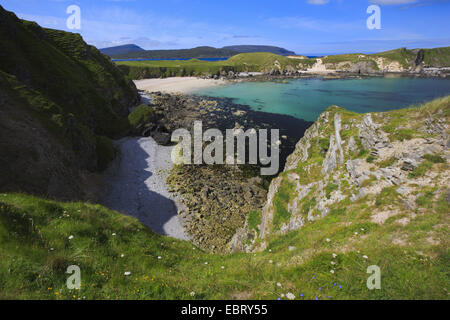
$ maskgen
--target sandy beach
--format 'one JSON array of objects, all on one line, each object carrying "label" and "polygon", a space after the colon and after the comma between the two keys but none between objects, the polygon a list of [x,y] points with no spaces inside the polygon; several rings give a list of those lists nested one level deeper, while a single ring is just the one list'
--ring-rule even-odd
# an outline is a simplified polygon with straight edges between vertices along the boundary
[{"label": "sandy beach", "polygon": [[158,92],[156,91],[167,93],[184,93],[184,94],[193,92],[197,90],[209,87],[223,85],[229,83],[225,80],[204,79],[193,77],[172,77],[160,79],[161,78],[153,79],[135,80],[134,82],[136,86],[139,90],[144,90],[150,92]]},{"label": "sandy beach", "polygon": [[166,180],[168,173],[172,166],[171,157],[172,147],[160,146],[151,138],[129,137],[116,141],[116,145],[121,152],[105,173],[106,190],[102,202],[105,206],[136,218],[156,233],[187,241],[190,237],[185,233],[182,222],[177,214],[178,210],[185,210],[184,205],[168,191]]}]

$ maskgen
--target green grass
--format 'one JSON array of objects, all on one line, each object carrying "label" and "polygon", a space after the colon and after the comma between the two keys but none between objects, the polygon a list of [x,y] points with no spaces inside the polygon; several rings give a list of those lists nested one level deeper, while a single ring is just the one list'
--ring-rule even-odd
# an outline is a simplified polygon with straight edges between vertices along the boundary
[{"label": "green grass", "polygon": [[155,115],[152,107],[143,104],[135,108],[128,116],[129,123],[134,127],[152,122],[155,120]]},{"label": "green grass", "polygon": [[408,178],[412,179],[413,178],[417,178],[422,176],[432,168],[433,164],[433,162],[426,160],[418,165],[413,171],[408,174]]},{"label": "green grass", "polygon": [[428,154],[427,154],[423,156],[423,158],[433,163],[444,163],[446,162],[445,159],[438,155]]},{"label": "green grass", "polygon": [[291,214],[287,209],[289,201],[293,193],[294,188],[294,184],[287,181],[284,181],[281,186],[274,199],[274,206],[275,210],[274,214],[273,223],[276,229],[279,229],[283,223],[287,223],[289,221]]},{"label": "green grass", "polygon": [[385,168],[391,166],[397,162],[397,158],[393,157],[391,157],[389,158],[384,160],[377,163],[377,165],[381,168]]},{"label": "green grass", "polygon": [[261,223],[262,215],[261,211],[255,210],[254,210],[250,212],[247,217],[248,226],[249,230],[252,230],[259,231],[259,228]]},{"label": "green grass", "polygon": [[329,199],[331,195],[332,192],[339,189],[339,185],[337,184],[331,183],[329,184],[325,187],[326,197]]},{"label": "green grass", "polygon": [[[226,255],[215,255],[202,252],[189,243],[160,236],[149,231],[134,219],[96,205],[84,203],[60,203],[18,194],[0,194],[0,298],[5,299],[176,299],[234,299],[238,298],[275,299],[290,291],[299,299],[403,299],[447,299],[448,269],[448,250],[442,245],[432,247],[433,256],[422,256],[417,250],[426,250],[427,244],[421,239],[428,233],[420,228],[446,214],[431,210],[423,219],[408,226],[414,231],[417,247],[399,247],[391,244],[388,235],[400,231],[396,224],[381,227],[365,221],[363,210],[340,210],[285,236],[274,236],[269,239],[267,250],[254,254],[237,253]],[[382,289],[371,291],[365,287],[367,266],[377,264],[382,270]],[[68,290],[65,284],[69,275],[64,273],[69,265],[78,265],[81,270],[81,290]],[[351,240],[351,245],[343,252],[341,248]],[[347,226],[342,222],[353,220],[353,225]],[[296,246],[295,251],[289,251],[287,246]],[[277,281],[282,284],[282,289],[276,286]],[[129,277],[123,274],[131,271]],[[196,292],[192,298],[189,292]]]}]

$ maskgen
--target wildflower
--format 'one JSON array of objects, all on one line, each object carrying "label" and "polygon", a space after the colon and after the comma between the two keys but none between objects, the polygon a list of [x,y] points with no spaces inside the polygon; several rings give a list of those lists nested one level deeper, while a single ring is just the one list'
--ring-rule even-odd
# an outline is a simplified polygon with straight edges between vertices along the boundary
[{"label": "wildflower", "polygon": [[74,238],[74,237],[75,236],[71,235],[67,238],[70,240]]},{"label": "wildflower", "polygon": [[304,297],[304,294],[302,293],[301,292],[300,297]]},{"label": "wildflower", "polygon": [[364,260],[365,259],[368,259],[368,256],[367,255],[363,255]]},{"label": "wildflower", "polygon": [[333,270],[331,270],[330,273],[334,274],[335,271]]},{"label": "wildflower", "polygon": [[131,272],[127,271],[123,273],[125,274],[123,275],[127,276],[131,275]]},{"label": "wildflower", "polygon": [[339,289],[342,289],[342,285],[339,285]]},{"label": "wildflower", "polygon": [[331,261],[331,264],[333,265],[337,264],[333,261]]},{"label": "wildflower", "polygon": [[116,233],[112,233],[112,236],[116,236]]},{"label": "wildflower", "polygon": [[358,235],[358,232],[353,233],[356,235]]},{"label": "wildflower", "polygon": [[160,256],[158,256],[157,259],[159,259],[159,260],[163,258]]},{"label": "wildflower", "polygon": [[195,296],[195,292],[193,290],[191,293],[190,291],[190,296],[193,297]]},{"label": "wildflower", "polygon": [[123,254],[122,253],[120,257],[122,258],[126,255]]},{"label": "wildflower", "polygon": [[337,256],[338,255],[334,253],[332,254],[333,258],[336,258]]},{"label": "wildflower", "polygon": [[315,300],[319,300],[318,296],[317,298],[316,296]]},{"label": "wildflower", "polygon": [[281,300],[280,296],[279,298],[278,296],[277,300]]},{"label": "wildflower", "polygon": [[277,285],[279,287],[283,286],[280,284],[282,283],[277,282],[276,286]]},{"label": "wildflower", "polygon": [[268,260],[270,261],[268,262],[272,264],[274,262],[272,260]]},{"label": "wildflower", "polygon": [[205,262],[205,265],[208,265],[208,262]]},{"label": "wildflower", "polygon": [[295,295],[289,292],[289,293],[286,294],[286,297],[290,300],[294,300],[295,299]]},{"label": "wildflower", "polygon": [[326,237],[326,241],[329,242],[332,240],[328,238],[327,239]]}]

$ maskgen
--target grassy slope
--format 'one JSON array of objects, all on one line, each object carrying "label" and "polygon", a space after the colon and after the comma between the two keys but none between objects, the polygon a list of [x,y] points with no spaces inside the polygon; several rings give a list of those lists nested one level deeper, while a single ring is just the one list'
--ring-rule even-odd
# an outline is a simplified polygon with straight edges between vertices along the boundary
[{"label": "grassy slope", "polygon": [[[71,113],[81,121],[85,123],[95,121],[96,125],[92,128],[99,134],[108,135],[115,135],[128,106],[132,103],[136,96],[136,92],[114,65],[96,49],[87,45],[79,35],[60,31],[40,28],[37,24],[25,21],[20,21],[9,13],[2,11],[2,23],[9,25],[10,30],[6,29],[1,35],[2,57],[0,61],[0,69],[6,73],[16,76],[18,80],[34,90],[38,91],[49,100],[59,105],[66,114]],[[9,32],[14,32],[15,36],[11,37]]]},{"label": "grassy slope", "polygon": [[[175,240],[153,234],[135,220],[99,206],[83,203],[59,203],[17,194],[0,194],[0,297],[8,298],[92,299],[96,298],[115,299],[191,299],[190,292],[195,291],[195,299],[229,298],[248,298],[275,299],[290,291],[299,299],[420,299],[448,299],[449,273],[449,256],[446,224],[449,210],[445,195],[434,198],[426,192],[418,205],[427,214],[421,214],[404,227],[394,221],[403,215],[388,219],[382,226],[370,222],[371,208],[369,204],[371,200],[363,198],[353,203],[344,201],[324,218],[307,224],[302,228],[282,236],[270,236],[266,250],[253,254],[237,253],[224,256],[202,253],[187,242]],[[80,291],[70,291],[65,287],[67,265],[79,265],[82,272],[82,287]],[[378,265],[381,269],[382,289],[371,291],[366,288],[367,268],[371,265]],[[376,206],[394,205],[399,199],[387,189],[379,198],[373,199]],[[392,111],[392,122],[398,122],[417,108]],[[436,112],[448,99],[435,101],[418,112]],[[408,234],[408,245],[394,244],[391,238]],[[253,213],[249,222],[253,228],[257,228],[260,215]],[[343,122],[358,115],[339,109],[343,116]],[[425,241],[432,230],[434,238],[442,240],[438,244]],[[436,163],[436,168],[447,165]],[[312,174],[304,179],[315,179]],[[319,142],[315,148],[326,144]],[[129,277],[123,274],[131,271]],[[331,186],[329,191],[337,189]]]},{"label": "grassy slope", "polygon": [[[18,19],[13,13],[6,11],[0,5],[0,100],[5,103],[4,115],[0,122],[0,143],[3,151],[0,160],[3,175],[0,180],[1,190],[36,192],[38,188],[30,187],[31,184],[41,183],[45,185],[52,177],[61,183],[76,184],[76,182],[62,179],[63,171],[72,171],[76,169],[102,170],[114,155],[110,138],[116,137],[129,130],[128,108],[134,104],[138,98],[136,88],[112,62],[95,48],[86,44],[80,35],[61,31],[41,28],[35,23]],[[26,141],[33,130],[35,141],[31,144],[19,146],[16,140]],[[27,119],[37,119],[45,132],[34,126],[26,128],[31,123]],[[18,164],[21,153],[26,154],[33,153],[35,157],[27,157],[26,163]],[[45,163],[38,160],[46,157],[52,148],[56,151],[50,160]],[[20,124],[20,128],[11,122],[20,118],[24,119]],[[24,171],[29,168],[37,169],[32,173]],[[7,132],[12,138],[5,138]],[[46,188],[41,188],[43,194]]]}]

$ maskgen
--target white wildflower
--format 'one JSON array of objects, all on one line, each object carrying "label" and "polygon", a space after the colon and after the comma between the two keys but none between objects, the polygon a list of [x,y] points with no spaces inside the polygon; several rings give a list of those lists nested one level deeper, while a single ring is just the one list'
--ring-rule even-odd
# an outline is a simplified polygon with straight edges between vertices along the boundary
[{"label": "white wildflower", "polygon": [[289,292],[289,293],[286,294],[286,297],[290,300],[294,300],[295,299],[295,295]]}]

